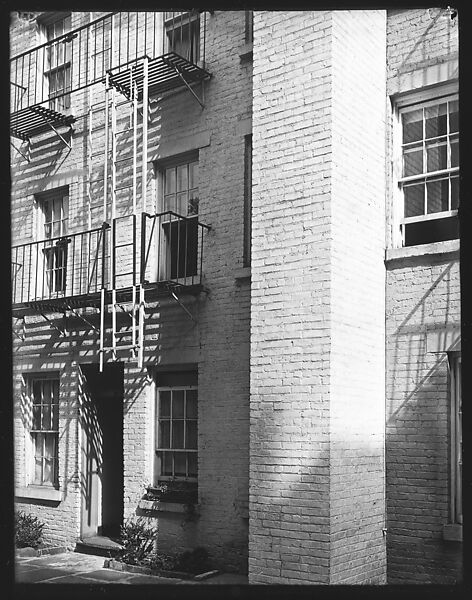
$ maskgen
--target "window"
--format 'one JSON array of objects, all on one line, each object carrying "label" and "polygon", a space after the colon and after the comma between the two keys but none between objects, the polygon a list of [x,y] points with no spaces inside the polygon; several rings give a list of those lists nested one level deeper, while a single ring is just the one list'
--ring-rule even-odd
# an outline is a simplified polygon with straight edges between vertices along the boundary
[{"label": "window", "polygon": [[[71,90],[71,45],[63,39],[62,39],[45,47],[44,68],[44,73],[48,87],[48,95],[51,100],[49,104],[50,109],[60,112],[67,111],[70,107],[70,94],[66,93]],[[53,21],[43,22],[45,36],[47,41],[52,41],[71,30],[71,14],[58,16]]]},{"label": "window", "polygon": [[65,292],[66,288],[67,262],[67,256],[69,240],[66,238],[68,226],[68,203],[69,205],[68,189],[64,188],[44,195],[39,198],[39,203],[42,213],[43,239],[47,241],[43,248],[43,252],[46,290],[50,293]]},{"label": "window", "polygon": [[158,463],[157,468],[157,479],[162,480],[197,481],[197,386],[178,386],[158,388],[158,407],[156,455]]},{"label": "window", "polygon": [[450,447],[451,452],[450,461],[450,482],[451,480],[450,491],[451,523],[462,524],[462,420],[462,400],[461,377],[461,355],[458,353],[451,353],[449,357],[451,379],[451,403],[450,424],[451,422]]},{"label": "window", "polygon": [[190,217],[185,219],[179,218],[174,215],[169,215],[163,225],[165,241],[164,251],[166,259],[163,263],[165,270],[164,278],[169,279],[176,279],[189,277],[197,274],[198,232],[198,209],[199,205],[198,186],[198,160],[193,159],[164,169],[163,174],[163,212],[171,211],[182,217]]},{"label": "window", "polygon": [[195,11],[189,12],[181,12],[165,11],[165,28],[167,40],[167,52],[173,51],[194,64],[198,63],[199,59],[200,35],[200,17],[199,13]]},{"label": "window", "polygon": [[38,485],[53,486],[57,485],[58,461],[59,379],[41,377],[43,378],[31,378],[30,383],[30,394],[32,413],[32,422],[30,432],[32,444],[32,451],[34,466],[31,480],[33,484]]},{"label": "window", "polygon": [[457,96],[448,96],[442,98],[400,108],[401,133],[402,137],[402,166],[399,184],[402,196],[402,231],[403,245],[409,246],[459,238],[457,209],[459,205],[459,108]]},{"label": "window", "polygon": [[243,262],[244,266],[249,266],[251,261],[251,230],[252,208],[252,135],[246,135],[244,139],[245,146],[244,149],[244,251]]}]

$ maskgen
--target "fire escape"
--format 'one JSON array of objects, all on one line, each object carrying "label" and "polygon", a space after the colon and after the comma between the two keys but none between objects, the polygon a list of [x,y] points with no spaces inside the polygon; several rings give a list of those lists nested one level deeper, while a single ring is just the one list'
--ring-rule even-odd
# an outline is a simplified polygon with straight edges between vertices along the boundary
[{"label": "fire escape", "polygon": [[[186,88],[203,108],[203,83],[211,77],[205,66],[206,14],[194,11],[165,13],[111,13],[11,59],[11,136],[22,143],[10,143],[29,163],[35,138],[51,130],[70,149],[73,137],[73,123],[84,118],[87,141],[87,197],[83,199],[89,210],[89,228],[14,246],[12,252],[13,315],[18,321],[34,310],[55,328],[51,313],[74,314],[98,333],[100,371],[107,359],[116,360],[125,352],[130,352],[142,369],[144,358],[146,304],[168,294],[192,317],[180,299],[181,293],[199,294],[202,289],[202,272],[204,232],[211,228],[199,221],[196,210],[181,214],[170,210],[154,213],[147,212],[148,125],[150,118],[150,96],[158,99],[167,92],[180,88]],[[87,95],[86,114],[72,115],[70,97],[81,90]],[[60,90],[43,73],[51,72],[65,72]],[[99,327],[95,326],[81,309],[92,308],[99,314]],[[202,90],[201,98],[196,92],[197,87]],[[126,325],[119,324],[123,314]]]}]

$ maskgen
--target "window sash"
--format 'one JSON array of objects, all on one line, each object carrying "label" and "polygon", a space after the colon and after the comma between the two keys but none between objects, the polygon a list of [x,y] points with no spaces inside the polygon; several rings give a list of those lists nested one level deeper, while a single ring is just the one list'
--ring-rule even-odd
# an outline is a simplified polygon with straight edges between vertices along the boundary
[{"label": "window sash", "polygon": [[163,211],[169,210],[183,216],[190,216],[198,214],[199,201],[198,182],[198,160],[183,163],[164,169],[163,174]]},{"label": "window sash", "polygon": [[[402,203],[400,224],[404,226],[413,223],[443,219],[457,216],[459,200],[458,129],[458,95],[454,94],[399,108],[400,126],[402,139],[401,150],[401,176],[398,180]],[[405,141],[405,119],[414,112],[421,112],[421,120],[411,121],[413,139]],[[452,122],[452,114],[456,120]],[[431,128],[437,128],[432,133]],[[441,124],[441,117],[445,118]],[[431,122],[428,127],[428,118]],[[446,107],[442,111],[441,106]]]},{"label": "window sash", "polygon": [[57,482],[58,461],[59,419],[59,380],[51,377],[44,378],[35,378],[30,381],[30,393],[32,416],[32,420],[30,428],[30,434],[32,443],[33,461],[32,484],[56,486]]},{"label": "window sash", "polygon": [[[179,387],[159,387],[157,393],[156,457],[159,463],[158,468],[158,479],[163,480],[176,480],[197,481],[198,441],[198,399],[196,386],[181,386]],[[194,403],[192,409],[190,409],[191,403]]]}]

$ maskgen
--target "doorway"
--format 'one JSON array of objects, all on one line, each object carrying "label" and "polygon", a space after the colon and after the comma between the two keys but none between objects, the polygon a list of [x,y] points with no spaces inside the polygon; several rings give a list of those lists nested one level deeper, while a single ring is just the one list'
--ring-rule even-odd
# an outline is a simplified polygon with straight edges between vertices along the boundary
[{"label": "doorway", "polygon": [[97,536],[106,536],[113,537],[118,535],[123,518],[123,365],[119,363],[105,365],[101,374],[97,364],[83,364],[80,368],[80,406],[81,436],[81,539]]}]

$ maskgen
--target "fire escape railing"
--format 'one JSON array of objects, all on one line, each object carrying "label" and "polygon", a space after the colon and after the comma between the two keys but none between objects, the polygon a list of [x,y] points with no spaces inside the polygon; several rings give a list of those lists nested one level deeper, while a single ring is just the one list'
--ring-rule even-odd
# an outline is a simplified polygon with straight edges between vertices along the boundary
[{"label": "fire escape railing", "polygon": [[141,223],[141,252],[140,261],[141,283],[166,283],[184,286],[202,285],[202,272],[204,241],[204,230],[210,230],[209,226],[200,222],[197,215],[185,217],[172,211],[166,211],[152,215],[142,212]]},{"label": "fire escape railing", "polygon": [[185,287],[202,285],[202,272],[204,241],[204,231],[211,228],[198,221],[197,215],[185,217],[171,211],[152,215],[143,212],[140,223],[133,214],[129,220],[121,217],[113,220],[111,224],[105,223],[99,228],[79,233],[17,245],[12,248],[12,298],[14,306],[44,301],[59,301],[64,298],[81,297],[85,306],[88,298],[97,297],[101,290],[125,290],[137,284],[158,286],[162,284]]},{"label": "fire escape railing", "polygon": [[[146,56],[151,59],[173,52],[192,64],[203,66],[205,62],[205,44],[206,18],[197,11],[183,12],[121,12],[111,13],[10,59],[11,87],[11,113],[49,102],[50,107],[55,107],[59,98],[105,80],[107,71],[130,63]],[[64,79],[60,87],[51,83],[51,78],[58,77],[58,70]]]},{"label": "fire escape railing", "polygon": [[102,227],[84,232],[22,244],[12,248],[12,297],[13,305],[46,300],[57,300],[64,297],[85,296],[98,292],[108,284],[107,262],[110,241],[109,225],[105,223]]}]

